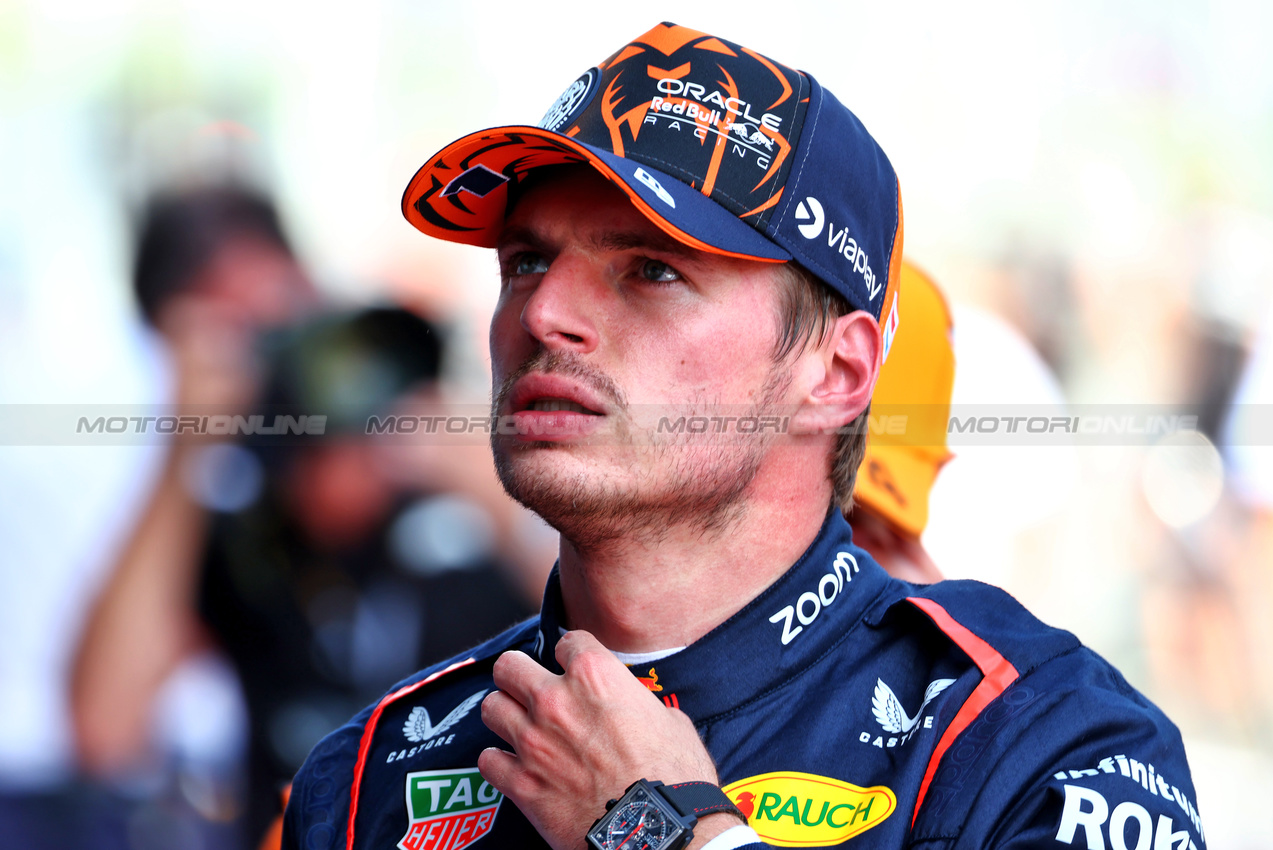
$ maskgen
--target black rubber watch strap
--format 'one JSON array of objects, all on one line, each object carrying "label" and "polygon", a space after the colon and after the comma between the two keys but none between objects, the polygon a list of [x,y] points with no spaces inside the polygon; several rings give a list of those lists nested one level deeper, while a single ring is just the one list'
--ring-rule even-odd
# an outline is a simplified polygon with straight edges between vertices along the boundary
[{"label": "black rubber watch strap", "polygon": [[663,796],[684,816],[694,816],[696,819],[711,813],[725,812],[736,814],[745,824],[746,818],[720,787],[708,782],[696,781],[670,785],[664,785],[659,789]]}]

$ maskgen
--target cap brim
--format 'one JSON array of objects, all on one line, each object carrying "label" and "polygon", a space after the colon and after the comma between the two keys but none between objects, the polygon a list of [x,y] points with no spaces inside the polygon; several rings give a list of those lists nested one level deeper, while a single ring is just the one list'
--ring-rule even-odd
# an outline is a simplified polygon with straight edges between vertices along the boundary
[{"label": "cap brim", "polygon": [[941,468],[952,455],[947,452],[936,453],[918,452],[909,447],[869,446],[858,472],[854,488],[854,501],[878,515],[909,536],[918,538],[926,526],[930,491]]},{"label": "cap brim", "polygon": [[402,198],[402,213],[413,226],[434,238],[494,248],[503,229],[510,185],[537,168],[574,162],[587,163],[622,190],[641,213],[672,237],[690,247],[717,255],[783,263],[793,256],[691,186],[655,168],[538,127],[511,126],[479,131],[453,142],[429,160],[411,179]]}]

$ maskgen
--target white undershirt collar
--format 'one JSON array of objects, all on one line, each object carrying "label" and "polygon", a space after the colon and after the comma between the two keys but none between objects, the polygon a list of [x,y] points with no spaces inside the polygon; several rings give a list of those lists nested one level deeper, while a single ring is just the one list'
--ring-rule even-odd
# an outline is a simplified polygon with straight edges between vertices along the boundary
[{"label": "white undershirt collar", "polygon": [[[644,665],[664,659],[683,650],[685,646],[664,649],[638,653],[629,653],[611,650],[612,654],[626,666]],[[567,630],[559,626],[559,636],[565,634]]]}]

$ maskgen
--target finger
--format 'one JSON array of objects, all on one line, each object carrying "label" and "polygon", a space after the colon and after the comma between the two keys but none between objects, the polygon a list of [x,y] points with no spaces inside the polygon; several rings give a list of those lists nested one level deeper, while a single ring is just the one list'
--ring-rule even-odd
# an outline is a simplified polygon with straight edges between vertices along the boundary
[{"label": "finger", "polygon": [[516,755],[491,746],[480,753],[477,762],[477,766],[484,779],[502,793],[511,798],[516,798],[511,792],[515,778],[520,770],[520,764]]},{"label": "finger", "polygon": [[585,653],[596,652],[614,660],[616,664],[622,665],[591,633],[583,630],[573,630],[565,633],[557,643],[555,651],[556,658],[563,670],[568,670],[572,661]]},{"label": "finger", "polygon": [[536,690],[545,686],[557,677],[525,653],[514,650],[503,653],[496,661],[493,667],[493,675],[495,686],[529,710],[533,710],[533,695]]},{"label": "finger", "polygon": [[522,734],[531,722],[526,708],[510,696],[501,691],[493,691],[482,700],[481,707],[481,718],[487,727],[516,750]]},{"label": "finger", "polygon": [[556,656],[566,674],[562,677],[576,688],[583,687],[582,692],[603,700],[616,698],[641,699],[641,693],[658,702],[636,678],[626,666],[587,631],[567,632],[557,644]]}]

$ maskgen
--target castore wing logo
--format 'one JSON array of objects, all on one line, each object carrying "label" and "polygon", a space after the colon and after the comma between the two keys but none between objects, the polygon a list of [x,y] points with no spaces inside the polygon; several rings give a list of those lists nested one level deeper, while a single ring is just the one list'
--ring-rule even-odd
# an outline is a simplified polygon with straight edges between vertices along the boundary
[{"label": "castore wing logo", "polygon": [[436,726],[432,724],[427,710],[422,705],[413,708],[403,727],[403,733],[409,741],[416,743],[429,740],[443,733],[462,719],[481,701],[487,690],[482,690],[468,697],[442,719]]},{"label": "castore wing logo", "polygon": [[913,718],[908,716],[899,699],[887,684],[878,678],[872,701],[872,710],[875,718],[886,732],[904,734],[911,732],[919,722],[927,705],[956,680],[950,678],[934,680],[927,687],[924,700]]}]

